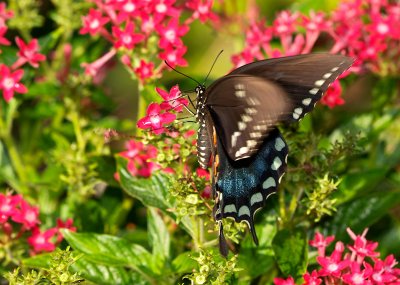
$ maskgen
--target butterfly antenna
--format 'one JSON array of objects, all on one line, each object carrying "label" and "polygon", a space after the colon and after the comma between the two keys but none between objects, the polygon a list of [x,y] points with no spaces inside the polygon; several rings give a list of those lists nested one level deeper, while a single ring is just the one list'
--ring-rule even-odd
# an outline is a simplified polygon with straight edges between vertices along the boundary
[{"label": "butterfly antenna", "polygon": [[179,74],[180,74],[194,81],[199,85],[201,85],[200,82],[199,82],[195,79],[185,74],[174,68],[165,60],[166,61],[164,61],[166,65]]},{"label": "butterfly antenna", "polygon": [[203,85],[205,84],[214,66],[220,55],[222,54],[223,50],[221,50],[214,60],[214,61],[205,79],[203,83]]}]

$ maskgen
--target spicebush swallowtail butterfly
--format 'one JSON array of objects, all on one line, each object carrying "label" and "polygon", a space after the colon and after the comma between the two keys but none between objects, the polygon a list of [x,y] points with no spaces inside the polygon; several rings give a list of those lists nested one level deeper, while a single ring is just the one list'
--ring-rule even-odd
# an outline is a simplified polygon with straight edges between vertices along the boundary
[{"label": "spicebush swallowtail butterfly", "polygon": [[216,81],[207,88],[203,85],[197,86],[196,120],[199,124],[197,143],[198,159],[201,167],[207,169],[211,158],[213,177],[212,185],[215,200],[214,217],[219,223],[220,252],[226,256],[228,251],[221,220],[230,216],[237,222],[245,221],[248,225],[254,241],[258,245],[258,240],[254,225],[254,213],[263,206],[268,196],[275,192],[285,171],[288,151],[288,147],[276,126],[280,123],[288,123],[298,121],[311,111],[332,82],[352,65],[353,59],[341,55],[323,54],[306,54],[262,60],[239,67]]}]

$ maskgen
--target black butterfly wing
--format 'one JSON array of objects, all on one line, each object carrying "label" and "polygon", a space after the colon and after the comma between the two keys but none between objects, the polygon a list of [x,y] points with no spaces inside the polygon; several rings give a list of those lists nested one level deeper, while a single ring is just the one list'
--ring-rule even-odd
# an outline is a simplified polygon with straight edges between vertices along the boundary
[{"label": "black butterfly wing", "polygon": [[298,121],[314,108],[316,102],[320,100],[323,94],[336,79],[340,75],[350,67],[355,59],[340,55],[321,53],[314,53],[308,54],[269,59],[259,61],[245,65],[232,71],[229,75],[237,75],[242,74],[258,76],[269,80],[280,86],[289,96],[291,103],[292,112],[285,117],[284,121],[288,122],[293,121]]},{"label": "black butterfly wing", "polygon": [[228,155],[233,160],[240,160],[254,155],[258,150],[264,139],[275,126],[280,121],[291,111],[291,107],[289,99],[286,93],[277,85],[263,78],[250,75],[228,75],[218,80],[207,89],[206,106],[212,117],[218,136]]},{"label": "black butterfly wing", "polygon": [[[215,205],[215,219],[220,220],[227,217],[231,217],[237,222],[245,221],[248,225],[252,234],[254,242],[258,245],[258,241],[254,227],[254,215],[257,210],[263,207],[268,196],[275,193],[282,177],[286,169],[286,163],[288,151],[288,147],[278,129],[274,128],[263,142],[258,151],[253,157],[236,161],[232,161],[228,156],[220,141],[218,141],[217,149],[218,163],[217,169],[216,188],[218,195],[217,203]],[[222,230],[220,235],[223,235]]]}]

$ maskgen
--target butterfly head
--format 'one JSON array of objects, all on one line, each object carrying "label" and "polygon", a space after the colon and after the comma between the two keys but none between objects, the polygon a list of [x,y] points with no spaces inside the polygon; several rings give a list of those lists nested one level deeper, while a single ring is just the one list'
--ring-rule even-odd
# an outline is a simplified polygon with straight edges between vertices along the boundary
[{"label": "butterfly head", "polygon": [[197,96],[200,96],[205,93],[206,88],[205,85],[201,84],[202,85],[198,85],[195,89],[195,93],[196,91]]}]

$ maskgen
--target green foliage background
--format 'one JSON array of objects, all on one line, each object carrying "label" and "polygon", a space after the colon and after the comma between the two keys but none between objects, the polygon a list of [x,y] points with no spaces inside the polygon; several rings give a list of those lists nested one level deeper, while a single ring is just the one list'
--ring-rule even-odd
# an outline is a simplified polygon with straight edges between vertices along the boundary
[{"label": "green foliage background", "polygon": [[[80,20],[90,5],[84,1],[54,0],[41,7],[35,1],[9,0],[9,7],[17,13],[9,25],[15,33],[23,34],[27,38],[38,37],[43,53],[52,53],[53,59],[40,67],[45,80],[33,82],[33,71],[26,71],[27,81],[31,80],[28,94],[19,96],[8,105],[1,99],[0,104],[2,123],[0,134],[0,182],[4,192],[10,187],[31,203],[40,207],[42,228],[53,226],[57,217],[73,217],[77,233],[65,231],[64,250],[68,244],[74,250],[30,257],[25,253],[18,262],[2,259],[1,271],[5,274],[20,265],[19,271],[7,277],[14,284],[28,280],[50,280],[48,284],[67,284],[66,280],[81,280],[96,284],[188,284],[192,281],[196,284],[271,284],[273,277],[291,275],[299,279],[308,266],[316,265],[315,252],[309,251],[308,241],[316,230],[348,243],[347,227],[358,233],[369,227],[368,239],[378,241],[382,257],[392,253],[399,257],[400,239],[400,146],[399,77],[353,76],[344,82],[346,105],[330,110],[321,106],[298,125],[282,129],[290,150],[288,174],[284,177],[279,194],[268,200],[269,207],[258,213],[256,229],[261,240],[258,247],[253,244],[244,226],[226,221],[227,236],[239,243],[236,254],[223,259],[217,251],[217,232],[207,205],[213,202],[204,200],[188,201],[188,193],[199,196],[180,180],[188,178],[157,173],[148,179],[132,177],[126,169],[126,160],[114,157],[122,148],[122,142],[104,143],[101,130],[110,128],[134,135],[136,119],[144,114],[146,105],[157,98],[155,86],[168,88],[178,83],[183,90],[195,87],[190,82],[171,72],[140,90],[138,84],[118,63],[109,69],[102,85],[95,85],[84,75],[80,63],[95,61],[109,46],[97,38],[78,35]],[[232,23],[220,31],[196,22],[184,39],[188,47],[187,59],[190,64],[185,71],[195,78],[205,78],[213,57],[222,49],[226,50],[210,76],[215,79],[231,70],[230,55],[242,49],[244,40],[240,25]],[[262,12],[270,22],[279,9],[307,12],[313,10],[328,11],[336,6],[338,1],[257,1]],[[66,43],[72,46],[71,72],[61,80],[56,79],[58,71],[64,67],[63,50]],[[228,16],[246,12],[247,1],[229,1],[222,11]],[[15,59],[16,47],[3,48],[0,61],[11,64]],[[66,277],[49,275],[55,265],[60,264],[72,274]],[[122,183],[116,182],[112,174],[118,171]],[[193,183],[204,186],[205,181],[198,179]],[[59,258],[60,254],[67,254],[69,258]]]}]

